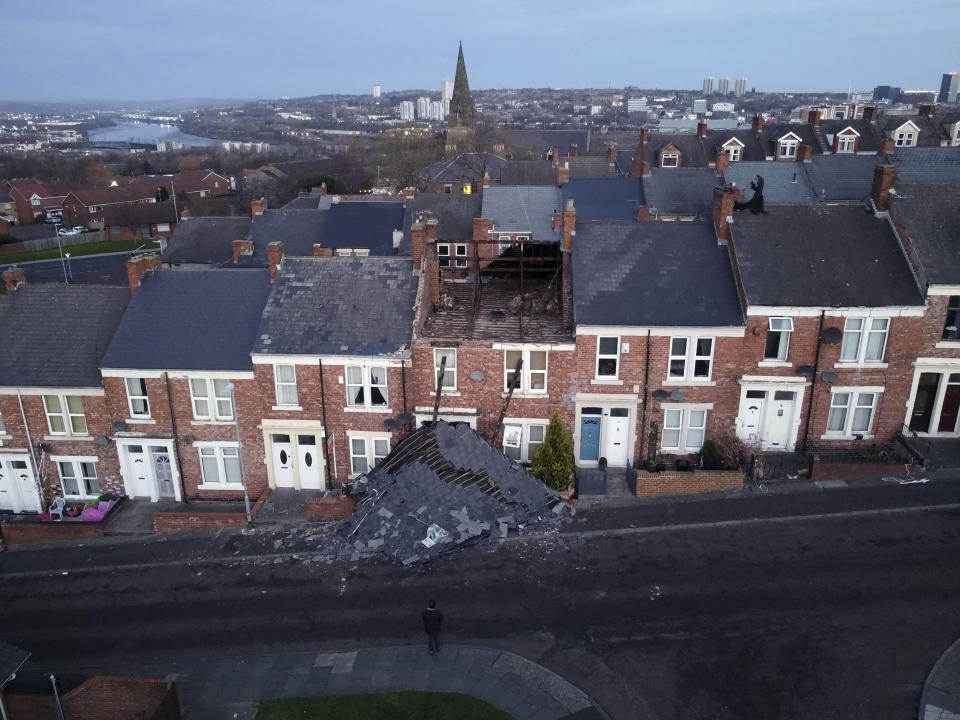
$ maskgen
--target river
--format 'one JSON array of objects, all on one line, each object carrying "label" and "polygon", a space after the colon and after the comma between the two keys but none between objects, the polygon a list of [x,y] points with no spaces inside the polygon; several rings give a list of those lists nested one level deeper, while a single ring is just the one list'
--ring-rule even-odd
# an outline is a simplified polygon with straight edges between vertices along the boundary
[{"label": "river", "polygon": [[125,142],[151,144],[165,141],[182,143],[188,147],[202,147],[216,144],[220,141],[188,134],[181,132],[180,128],[174,125],[163,125],[156,123],[129,121],[123,121],[112,127],[93,130],[89,131],[88,135],[90,142]]}]

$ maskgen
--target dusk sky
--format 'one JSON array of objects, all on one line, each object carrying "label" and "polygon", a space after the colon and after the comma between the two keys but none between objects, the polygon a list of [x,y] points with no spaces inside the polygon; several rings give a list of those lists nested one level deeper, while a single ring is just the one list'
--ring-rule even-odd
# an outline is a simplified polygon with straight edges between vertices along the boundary
[{"label": "dusk sky", "polygon": [[0,100],[140,100],[188,97],[269,98],[330,93],[367,93],[375,82],[385,91],[438,87],[443,79],[453,79],[458,39],[463,41],[471,87],[626,87],[699,88],[703,77],[748,77],[748,89],[781,91],[869,89],[878,84],[938,89],[941,73],[960,68],[960,3],[955,0],[913,0],[909,3],[881,0],[847,9],[833,0],[799,2],[676,0],[654,4],[640,1],[498,0],[470,4],[449,0],[368,0],[364,2],[330,2],[326,0],[276,0],[272,2],[173,0],[48,0],[44,4],[10,3],[5,7],[0,55],[8,72],[0,88]]}]

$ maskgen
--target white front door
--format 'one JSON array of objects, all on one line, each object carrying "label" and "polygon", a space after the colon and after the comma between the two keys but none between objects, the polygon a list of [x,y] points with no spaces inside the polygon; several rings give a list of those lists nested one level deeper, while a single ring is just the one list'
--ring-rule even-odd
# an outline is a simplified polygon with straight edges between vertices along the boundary
[{"label": "white front door", "polygon": [[175,493],[170,454],[165,446],[150,446],[149,450],[151,458],[151,467],[156,483],[159,497],[175,497]]},{"label": "white front door", "polygon": [[125,445],[126,455],[126,464],[131,494],[135,497],[148,497],[152,499],[158,497],[154,485],[149,460],[143,445]]},{"label": "white front door", "polygon": [[607,464],[612,467],[625,467],[628,463],[628,442],[629,420],[629,410],[625,408],[611,408],[609,412],[609,418],[606,424],[606,435],[604,456],[607,460]]},{"label": "white front door", "polygon": [[297,435],[297,442],[298,468],[301,489],[323,489],[321,470],[320,455],[317,445],[317,439],[315,435]]},{"label": "white front door", "polygon": [[27,455],[7,455],[0,457],[0,509],[16,512],[39,512],[42,508],[31,465]]},{"label": "white front door", "polygon": [[767,391],[757,390],[747,390],[745,401],[740,413],[741,427],[740,437],[748,443],[755,443],[760,442],[762,416]]},{"label": "white front door", "polygon": [[289,434],[272,434],[271,439],[274,475],[276,487],[296,487],[293,453],[293,445]]},{"label": "white front door", "polygon": [[787,391],[775,391],[773,400],[768,403],[767,409],[764,419],[764,424],[762,436],[762,444],[764,449],[779,451],[785,451],[789,449],[793,424],[794,408],[796,393]]}]

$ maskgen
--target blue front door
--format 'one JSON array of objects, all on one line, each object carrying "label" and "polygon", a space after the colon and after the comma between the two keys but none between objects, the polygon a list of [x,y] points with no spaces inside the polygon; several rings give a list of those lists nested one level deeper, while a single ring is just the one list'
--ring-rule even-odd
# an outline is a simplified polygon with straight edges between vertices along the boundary
[{"label": "blue front door", "polygon": [[599,460],[599,445],[601,425],[601,416],[591,416],[581,415],[580,443],[580,461],[591,461],[595,462]]}]

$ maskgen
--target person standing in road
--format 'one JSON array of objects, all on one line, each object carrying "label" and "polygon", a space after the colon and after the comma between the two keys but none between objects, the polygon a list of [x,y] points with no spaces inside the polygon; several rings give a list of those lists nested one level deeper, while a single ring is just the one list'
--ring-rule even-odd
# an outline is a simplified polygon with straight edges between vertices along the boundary
[{"label": "person standing in road", "polygon": [[443,614],[437,609],[435,600],[430,600],[427,607],[422,614],[425,632],[428,637],[428,644],[429,654],[432,655],[440,651],[440,644],[439,635],[443,619]]}]

